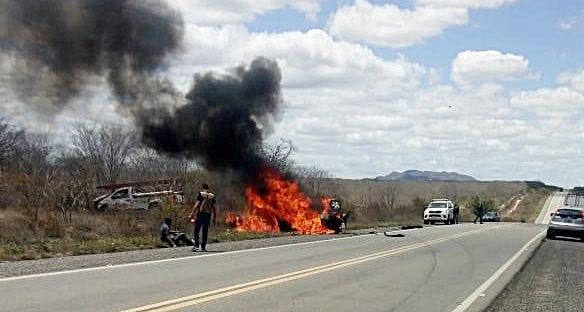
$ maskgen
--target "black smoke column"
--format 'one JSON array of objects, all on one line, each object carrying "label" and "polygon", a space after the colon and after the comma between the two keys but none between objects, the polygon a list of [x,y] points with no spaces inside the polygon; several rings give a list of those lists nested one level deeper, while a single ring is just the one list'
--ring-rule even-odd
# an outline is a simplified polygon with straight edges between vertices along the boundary
[{"label": "black smoke column", "polygon": [[245,178],[257,178],[261,170],[267,163],[260,153],[261,145],[266,132],[271,130],[272,122],[276,119],[283,102],[280,93],[281,74],[277,62],[264,58],[256,58],[248,68],[242,67],[234,69],[228,74],[222,75],[210,73],[195,76],[193,87],[187,95],[188,103],[173,113],[170,113],[153,123],[146,122],[143,126],[143,136],[146,143],[157,150],[172,154],[185,155],[198,160],[207,168],[213,170],[231,170]]},{"label": "black smoke column", "polygon": [[72,98],[79,96],[83,89],[97,78],[105,78],[117,102],[120,113],[131,116],[145,143],[158,151],[198,160],[205,167],[212,170],[231,170],[243,177],[256,178],[267,163],[260,151],[264,136],[270,131],[282,105],[280,90],[281,74],[276,62],[263,58],[256,59],[248,66],[238,67],[223,75],[209,73],[196,75],[192,88],[185,98],[176,91],[172,84],[161,76],[166,60],[181,44],[184,26],[181,16],[161,0],[0,0],[0,60],[13,63],[9,75],[13,89],[23,102],[42,112],[54,113],[64,109]]},{"label": "black smoke column", "polygon": [[156,73],[164,64],[164,59],[181,44],[183,33],[183,22],[181,16],[159,0],[0,0],[0,55],[15,61],[10,75],[15,93],[25,103],[31,104],[42,111],[57,111],[65,106],[70,99],[78,95],[89,82],[96,77],[105,77],[124,112],[133,112],[144,107],[152,108],[177,94],[166,80],[156,78]]}]

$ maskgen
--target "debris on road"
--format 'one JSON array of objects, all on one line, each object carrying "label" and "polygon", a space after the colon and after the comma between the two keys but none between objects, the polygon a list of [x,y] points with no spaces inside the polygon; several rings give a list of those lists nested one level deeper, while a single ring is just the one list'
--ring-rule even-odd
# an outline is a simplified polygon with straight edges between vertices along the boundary
[{"label": "debris on road", "polygon": [[405,237],[405,235],[400,233],[384,232],[384,235],[387,237]]}]

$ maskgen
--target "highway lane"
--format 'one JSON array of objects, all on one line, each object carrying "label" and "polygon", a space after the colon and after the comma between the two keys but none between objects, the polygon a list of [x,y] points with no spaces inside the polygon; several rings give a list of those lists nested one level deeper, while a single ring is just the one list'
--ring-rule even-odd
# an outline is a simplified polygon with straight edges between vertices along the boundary
[{"label": "highway lane", "polygon": [[551,213],[560,207],[563,207],[565,202],[567,193],[565,192],[555,192],[550,195],[546,201],[542,210],[538,216],[535,221],[536,224],[548,224],[551,219]]},{"label": "highway lane", "polygon": [[530,241],[544,230],[544,226],[529,224],[461,224],[452,226],[438,226],[421,229],[402,231],[405,237],[387,237],[383,234],[360,236],[330,241],[240,252],[207,254],[196,257],[126,266],[116,266],[94,270],[83,270],[69,273],[42,275],[0,280],[0,311],[118,311],[143,308],[152,305],[148,311],[421,311],[452,311]]},{"label": "highway lane", "polygon": [[[515,311],[545,312],[550,311],[582,311],[584,306],[584,299],[581,295],[584,290],[584,284],[582,278],[584,271],[584,244],[580,243],[578,239],[564,238],[546,239],[541,245],[522,269],[505,288],[505,289],[485,311],[492,312]],[[565,192],[550,195],[544,206],[540,215],[536,221],[537,223],[548,224],[551,218],[550,213],[563,206],[565,200],[568,205],[578,206],[583,204],[580,198]]]}]

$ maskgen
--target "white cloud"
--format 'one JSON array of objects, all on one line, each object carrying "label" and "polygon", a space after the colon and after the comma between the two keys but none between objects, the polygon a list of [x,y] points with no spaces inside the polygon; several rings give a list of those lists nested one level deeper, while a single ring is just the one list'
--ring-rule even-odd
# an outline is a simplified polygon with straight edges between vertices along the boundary
[{"label": "white cloud", "polygon": [[582,93],[584,93],[584,69],[578,69],[578,70],[571,72],[566,72],[562,73],[559,75],[557,80],[559,84],[565,85],[569,87]]},{"label": "white cloud", "polygon": [[176,75],[180,75],[189,80],[195,70],[217,69],[241,65],[258,56],[263,56],[276,59],[283,70],[283,85],[289,88],[310,88],[341,87],[358,89],[367,85],[377,85],[389,92],[405,91],[417,88],[426,72],[425,68],[402,57],[389,61],[384,60],[377,56],[368,48],[361,45],[335,40],[324,31],[315,29],[304,32],[297,31],[278,33],[250,33],[244,26],[204,27],[191,25],[188,29],[187,47],[189,52],[183,57],[176,60],[176,64],[197,64],[196,68],[175,65]]},{"label": "white cloud", "polygon": [[560,28],[562,28],[564,30],[568,30],[572,29],[574,25],[573,21],[567,20],[561,20],[559,24]]},{"label": "white cloud", "polygon": [[258,16],[262,15],[275,10],[291,7],[298,11],[304,13],[308,19],[314,19],[320,9],[319,0],[263,0],[261,1],[253,0],[167,0],[169,4],[180,11],[187,22],[199,25],[212,25],[237,24],[252,21]]},{"label": "white cloud", "polygon": [[564,118],[566,119],[571,116],[576,116],[581,113],[582,107],[584,107],[584,95],[567,87],[559,87],[554,89],[544,88],[533,91],[525,91],[511,98],[511,104],[529,113],[534,113],[544,118]]},{"label": "white cloud", "polygon": [[497,8],[504,5],[513,3],[517,0],[418,0],[415,2],[419,5],[435,6],[450,7],[458,7],[476,9],[484,8],[493,9]]},{"label": "white cloud", "polygon": [[564,30],[570,30],[580,26],[584,23],[584,11],[583,11],[578,15],[572,16],[561,20],[559,23],[559,27]]},{"label": "white cloud", "polygon": [[332,16],[329,22],[329,32],[335,36],[347,40],[359,42],[361,41],[376,45],[400,48],[417,44],[428,38],[437,36],[447,27],[462,25],[468,23],[468,11],[463,8],[453,8],[421,7],[414,10],[403,10],[393,4],[375,5],[363,0],[357,0],[354,5],[343,6]]},{"label": "white cloud", "polygon": [[451,76],[452,80],[461,85],[497,81],[507,81],[534,77],[529,68],[529,62],[524,56],[507,53],[506,54],[493,50],[485,51],[464,51],[459,53],[452,63],[452,71]]},{"label": "white cloud", "polygon": [[420,43],[429,38],[436,37],[449,27],[465,25],[469,22],[469,9],[489,8],[493,9],[505,4],[514,2],[515,0],[425,0],[418,1],[414,9],[403,9],[393,4],[376,5],[364,0],[356,0],[354,4],[341,6],[329,20],[328,28],[330,33],[339,38],[346,40],[358,42],[364,42],[375,45],[396,48],[401,48]]}]

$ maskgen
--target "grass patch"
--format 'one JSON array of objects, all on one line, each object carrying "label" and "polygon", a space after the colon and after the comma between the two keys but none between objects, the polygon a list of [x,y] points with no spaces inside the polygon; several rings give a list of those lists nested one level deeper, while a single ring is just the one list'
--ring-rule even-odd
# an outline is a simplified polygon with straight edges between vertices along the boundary
[{"label": "grass patch", "polygon": [[104,237],[93,240],[55,239],[49,239],[41,241],[23,243],[9,242],[0,244],[0,260],[5,261],[28,260],[64,256],[104,253],[155,248],[159,245],[158,240],[139,237]]},{"label": "grass patch", "polygon": [[[107,253],[138,250],[158,248],[163,246],[157,237],[146,238],[144,237],[135,236],[133,237],[102,237],[94,239],[83,240],[73,239],[49,239],[25,243],[9,242],[0,243],[0,261],[11,261],[41,259],[46,258],[65,256]],[[219,232],[215,231],[211,231],[209,239],[210,243],[226,242],[284,236],[291,235],[288,233],[267,233],[245,232],[237,232],[224,230]]]},{"label": "grass patch", "polygon": [[529,223],[534,222],[537,217],[541,211],[544,205],[546,200],[551,193],[551,191],[546,189],[530,189],[523,200],[519,204],[516,210],[509,215],[503,218],[503,221],[512,222],[527,222]]}]

